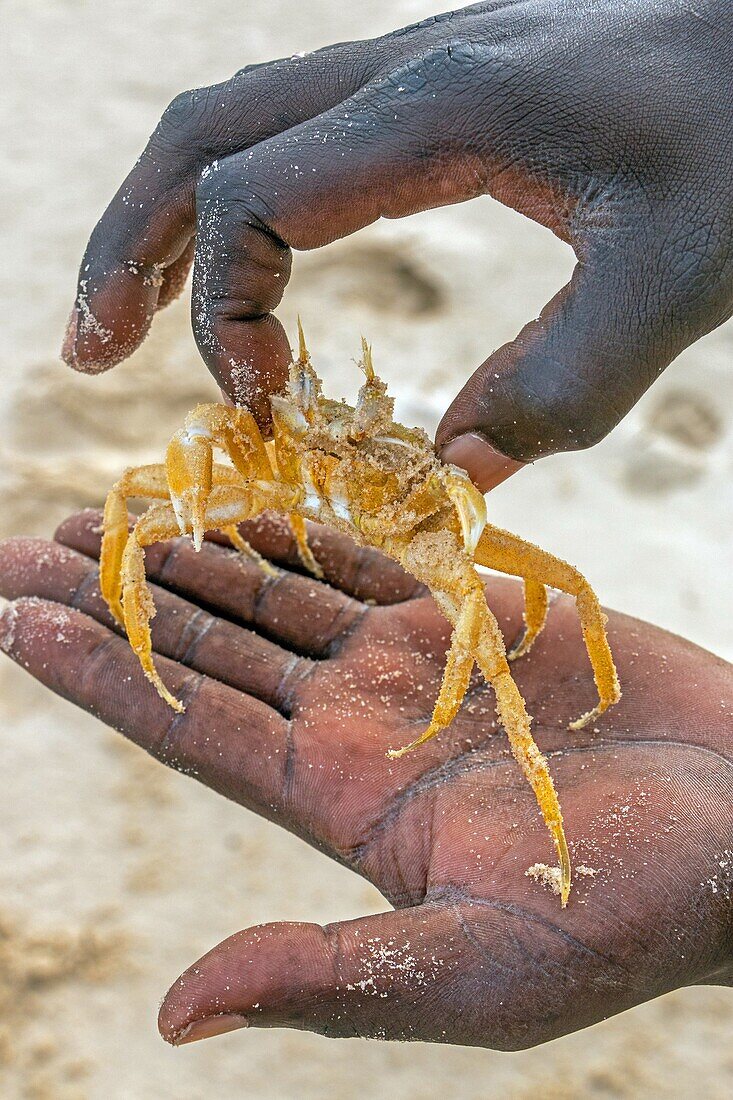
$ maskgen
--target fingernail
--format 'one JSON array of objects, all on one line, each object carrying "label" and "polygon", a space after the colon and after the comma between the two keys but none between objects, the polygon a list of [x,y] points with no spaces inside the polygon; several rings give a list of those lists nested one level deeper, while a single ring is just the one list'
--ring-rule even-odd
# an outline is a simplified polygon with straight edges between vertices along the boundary
[{"label": "fingernail", "polygon": [[76,361],[75,348],[78,324],[78,313],[75,305],[72,310],[67,323],[67,326],[61,350],[61,357],[66,364],[70,366],[74,366]]},{"label": "fingernail", "polygon": [[174,1045],[179,1046],[209,1038],[249,1026],[249,1022],[246,1017],[234,1014],[222,1014],[191,1022],[173,1041]]},{"label": "fingernail", "polygon": [[452,440],[441,449],[440,456],[443,462],[452,464],[466,471],[482,493],[489,491],[526,466],[527,464],[510,458],[495,449],[484,437],[477,433],[467,433]]}]

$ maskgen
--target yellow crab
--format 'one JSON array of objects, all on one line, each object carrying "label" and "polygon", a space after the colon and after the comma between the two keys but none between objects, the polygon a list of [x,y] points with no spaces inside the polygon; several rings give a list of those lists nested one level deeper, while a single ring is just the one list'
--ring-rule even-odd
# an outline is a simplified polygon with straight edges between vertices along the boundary
[{"label": "yellow crab", "polygon": [[[426,433],[393,422],[393,403],[373,369],[370,348],[362,340],[365,380],[355,407],[324,398],[299,325],[300,350],[284,395],[272,397],[273,441],[266,444],[250,412],[217,404],[198,405],[169,443],[165,463],[129,469],[111,491],[106,501],[101,559],[101,591],[114,616],[122,624],[146,674],[170,707],[184,709],[163,684],[153,662],[150,625],[155,609],[145,578],[144,547],[181,534],[191,534],[198,549],[207,530],[223,530],[238,549],[257,558],[263,570],[275,571],[242,538],[235,525],[268,509],[289,515],[304,565],[318,576],[321,572],[307,544],[304,519],[325,523],[391,556],[428,587],[453,629],[443,679],[429,726],[415,742],[388,754],[396,758],[447,728],[463,701],[475,663],[495,691],[498,714],[514,755],[532,788],[555,845],[560,865],[562,904],[566,904],[571,884],[571,869],[558,798],[544,758],[533,739],[524,702],[507,662],[527,652],[542,628],[548,607],[545,584],[574,595],[599,696],[598,706],[570,725],[577,730],[620,699],[619,683],[605,632],[605,619],[593,590],[575,568],[513,535],[487,524],[485,500],[462,470],[440,462]],[[525,632],[520,642],[508,656],[496,619],[488,607],[476,564],[523,578],[525,594]],[[127,498],[148,497],[161,502],[152,504],[129,533]],[[233,465],[213,463],[213,447],[222,449]]]}]

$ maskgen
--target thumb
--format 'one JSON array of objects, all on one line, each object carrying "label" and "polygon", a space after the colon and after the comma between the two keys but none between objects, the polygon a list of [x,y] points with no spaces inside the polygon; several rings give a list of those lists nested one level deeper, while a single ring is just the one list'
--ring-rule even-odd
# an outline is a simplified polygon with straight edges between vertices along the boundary
[{"label": "thumb", "polygon": [[251,928],[228,938],[188,969],[168,991],[159,1014],[159,1031],[168,1042],[179,1045],[248,1026],[298,1028],[336,1037],[368,1037],[433,1040],[440,1037],[447,1024],[439,1003],[458,961],[456,920],[447,908],[422,906],[325,926],[301,923],[274,923]]},{"label": "thumb", "polygon": [[518,336],[485,360],[455,399],[439,424],[436,440],[442,459],[465,468],[482,491],[488,491],[528,463],[552,453],[591,447],[615,427],[669,363],[689,344],[724,321],[731,313],[731,270],[715,225],[683,227],[679,211],[645,218],[639,206],[627,225],[611,225],[598,234],[589,247],[578,249],[579,261],[570,282]]}]

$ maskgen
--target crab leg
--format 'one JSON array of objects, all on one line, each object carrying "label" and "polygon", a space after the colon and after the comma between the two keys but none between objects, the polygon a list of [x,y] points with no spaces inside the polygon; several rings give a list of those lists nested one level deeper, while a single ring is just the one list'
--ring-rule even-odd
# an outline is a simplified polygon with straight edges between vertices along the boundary
[{"label": "crab leg", "polygon": [[125,546],[122,559],[120,579],[123,594],[124,624],[130,645],[136,653],[146,676],[156,688],[160,696],[175,710],[180,713],[184,710],[183,704],[171,694],[163,682],[153,662],[150,623],[155,614],[155,608],[145,575],[144,547],[174,537],[178,534],[178,526],[175,514],[170,504],[166,503],[151,506],[137,522]]},{"label": "crab leg", "polygon": [[246,410],[218,404],[198,405],[187,417],[183,427],[171,438],[166,455],[166,469],[169,492],[181,535],[192,533],[196,550],[200,549],[205,529],[205,517],[207,505],[213,486],[213,447],[219,447],[226,453],[243,479],[247,481],[254,479],[272,480],[273,472],[264,442],[253,416]]},{"label": "crab leg", "polygon": [[476,662],[476,651],[482,626],[482,606],[485,602],[484,593],[480,590],[467,596],[456,615],[456,605],[452,599],[439,592],[434,593],[434,598],[449,619],[455,623],[451,644],[446,660],[442,683],[429,725],[417,739],[402,748],[388,751],[388,756],[393,759],[398,758],[434,737],[451,723],[459,710],[469,686],[471,673]]},{"label": "crab leg", "polygon": [[[563,906],[567,903],[571,885],[571,867],[559,801],[546,761],[531,733],[531,719],[509,669],[503,638],[496,619],[486,603],[483,586],[470,561],[462,556],[459,546],[455,544],[453,562],[454,587],[448,591],[434,590],[436,602],[454,627],[454,633],[433,718],[426,732],[408,747],[388,753],[392,757],[401,755],[433,736],[454,717],[464,698],[473,664],[477,662],[484,677],[494,690],[499,719],[507,735],[512,753],[532,789],[557,853],[561,874],[561,899]],[[420,551],[415,542],[402,549],[400,562],[428,586],[439,580],[445,585],[445,564],[435,563],[432,568],[420,563]],[[440,717],[451,715],[445,723],[436,722],[440,707]]]},{"label": "crab leg", "polygon": [[100,556],[100,591],[114,617],[121,625],[124,620],[121,598],[122,593],[121,564],[128,537],[129,520],[127,502],[130,497],[143,497],[151,499],[168,499],[168,489],[165,468],[161,463],[127,469],[109,493],[105,503],[103,523],[103,535]]},{"label": "crab leg", "polygon": [[530,649],[543,628],[546,620],[549,604],[547,589],[544,584],[535,580],[524,578],[523,582],[524,592],[524,604],[523,615],[525,626],[524,633],[507,655],[510,661],[525,655]]},{"label": "crab leg", "polygon": [[292,532],[295,539],[298,553],[302,565],[318,579],[323,579],[323,570],[313,554],[308,543],[306,524],[303,517],[296,513],[290,513],[288,517]]},{"label": "crab leg", "polygon": [[[192,532],[195,546],[200,549],[205,528],[204,517],[212,486],[213,446],[221,447],[230,458],[239,474],[247,481],[254,479],[273,480],[274,473],[269,451],[251,414],[243,409],[213,404],[198,406],[187,418],[183,428],[176,433],[169,444],[166,460],[166,468],[171,500],[178,519],[181,534]],[[308,545],[305,524],[300,516],[291,513],[290,520],[301,560],[308,570],[320,578],[323,574]],[[227,532],[237,548],[247,553],[267,570],[271,570],[243,539]]]},{"label": "crab leg", "polygon": [[512,753],[533,791],[536,801],[555,846],[561,873],[561,902],[563,907],[567,904],[572,880],[571,864],[563,824],[563,819],[558,797],[545,757],[537,746],[531,731],[531,719],[527,712],[525,702],[512,676],[507,660],[503,637],[495,617],[484,601],[482,630],[475,657],[484,677],[494,690],[499,719],[507,735]]},{"label": "crab leg", "polygon": [[[114,618],[122,626],[124,619],[121,598],[122,591],[121,570],[122,560],[129,533],[128,500],[135,497],[157,500],[169,500],[169,493],[165,465],[153,464],[128,469],[109,492],[105,504],[103,523],[103,535],[100,556],[100,590]],[[213,470],[213,485],[242,485],[242,480],[237,471],[217,464]],[[237,548],[254,557],[256,552],[238,535]],[[273,568],[256,554],[266,572]]]},{"label": "crab leg", "polygon": [[546,825],[551,835],[558,857],[561,875],[561,901],[563,908],[567,903],[571,887],[572,871],[559,801],[546,759],[536,744],[531,731],[531,719],[527,712],[524,700],[512,676],[506,659],[504,643],[497,621],[490,609],[485,605],[484,627],[476,656],[481,671],[495,692],[498,716],[507,735],[512,753],[532,789]]},{"label": "crab leg", "polygon": [[[124,624],[130,644],[136,653],[147,678],[152,682],[163,699],[178,712],[183,710],[183,704],[168,691],[153,663],[150,623],[155,613],[154,603],[145,577],[144,547],[175,537],[179,534],[178,520],[171,502],[153,504],[138,520],[128,538],[123,552],[120,570]],[[254,482],[249,484],[214,486],[203,520],[206,530],[222,530],[228,533],[240,522],[270,507],[279,511],[289,510],[293,504],[293,491],[278,483]]]},{"label": "crab leg", "polygon": [[575,597],[579,618],[599,697],[597,706],[570,724],[571,729],[578,730],[598,716],[619,700],[621,692],[605,629],[606,618],[592,589],[583,576],[569,564],[510,533],[488,525],[479,540],[475,555],[476,563],[506,574],[522,577],[531,587],[525,589],[529,598],[526,613],[527,632],[513,653],[526,652],[542,625],[537,626],[540,605],[537,596],[537,586],[546,584]]},{"label": "crab leg", "polygon": [[278,575],[278,570],[243,538],[236,525],[231,525],[221,529],[224,534],[228,537],[234,548],[246,556],[263,571],[266,575],[274,577]]}]

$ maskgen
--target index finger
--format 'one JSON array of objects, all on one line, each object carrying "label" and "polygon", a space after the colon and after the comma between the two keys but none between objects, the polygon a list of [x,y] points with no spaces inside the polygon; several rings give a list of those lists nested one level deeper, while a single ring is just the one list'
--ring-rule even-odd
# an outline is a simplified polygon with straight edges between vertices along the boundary
[{"label": "index finger", "polygon": [[191,244],[195,229],[195,188],[203,168],[217,159],[247,148],[325,110],[359,87],[374,68],[375,44],[369,42],[337,45],[311,54],[245,68],[227,82],[182,93],[167,108],[140,157],[113,198],[93,232],[80,267],[76,297],[61,353],[70,366],[89,374],[104,371],[127,357],[144,339],[156,310],[169,302],[183,286],[193,256]]}]

